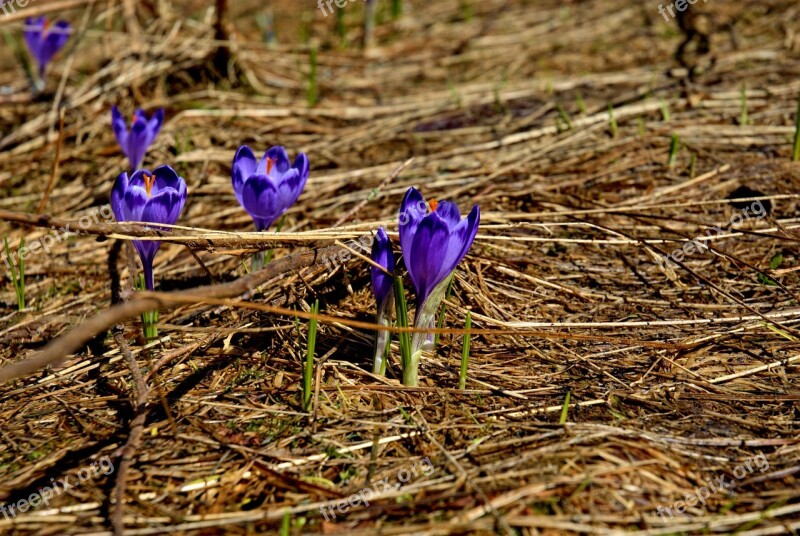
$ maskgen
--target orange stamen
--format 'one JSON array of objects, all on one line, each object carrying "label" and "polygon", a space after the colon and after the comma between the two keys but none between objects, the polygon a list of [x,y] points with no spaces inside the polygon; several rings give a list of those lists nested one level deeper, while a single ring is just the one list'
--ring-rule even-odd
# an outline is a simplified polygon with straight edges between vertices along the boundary
[{"label": "orange stamen", "polygon": [[276,161],[268,157],[267,160],[267,174],[271,173],[271,171]]},{"label": "orange stamen", "polygon": [[429,202],[429,206],[432,212],[435,212],[437,209],[439,204],[437,200],[433,199],[432,198]]},{"label": "orange stamen", "polygon": [[150,175],[144,174],[143,177],[145,185],[146,192],[148,196],[148,197],[152,197],[151,191],[155,181],[155,177],[154,175]]},{"label": "orange stamen", "polygon": [[138,116],[134,113],[132,117],[131,122],[132,124],[136,122],[137,117]]}]

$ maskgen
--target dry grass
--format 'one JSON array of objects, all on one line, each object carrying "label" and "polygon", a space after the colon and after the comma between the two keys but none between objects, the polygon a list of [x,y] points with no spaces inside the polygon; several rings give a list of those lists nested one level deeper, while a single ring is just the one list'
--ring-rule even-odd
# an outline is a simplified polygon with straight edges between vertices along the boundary
[{"label": "dry grass", "polygon": [[[110,247],[142,232],[92,223],[84,232],[27,259],[27,309],[19,313],[7,269],[3,270],[0,364],[23,363],[45,347],[66,361],[0,386],[0,502],[17,503],[58,479],[77,482],[81,471],[108,455],[116,470],[81,483],[34,510],[0,520],[0,533],[16,534],[158,534],[246,534],[277,531],[287,511],[292,533],[407,534],[783,534],[800,531],[800,338],[798,295],[800,165],[790,160],[800,78],[800,10],[793,0],[698,3],[688,24],[710,38],[710,52],[674,58],[684,33],[659,15],[656,2],[483,0],[413,1],[400,21],[382,20],[369,51],[360,49],[362,2],[345,7],[346,36],[340,39],[311,3],[270,2],[280,44],[266,44],[253,18],[266,3],[246,0],[230,7],[220,38],[213,7],[197,1],[38,1],[18,13],[62,15],[82,29],[52,70],[47,94],[34,101],[7,45],[0,56],[0,233],[31,243],[57,225],[96,213],[106,203],[113,179],[126,166],[109,127],[109,107],[166,107],[168,120],[146,163],[173,163],[187,180],[191,197],[179,225],[157,257],[162,340],[143,347],[138,320],[130,320],[74,351],[61,338],[109,309],[115,277],[129,289],[136,260],[127,246],[109,271]],[[399,386],[396,347],[389,379],[370,374],[373,309],[367,264],[357,257],[330,271],[307,253],[393,223],[403,192],[414,184],[429,196],[482,206],[482,230],[457,274],[438,353],[422,363],[419,389]],[[242,142],[260,150],[277,143],[309,154],[313,171],[305,192],[272,242],[256,234],[230,191],[230,159]],[[313,412],[301,411],[300,380],[309,306],[318,297],[321,307]],[[241,292],[247,252],[274,245],[281,273],[266,273],[257,291]],[[729,223],[740,212],[726,198],[742,184],[770,198],[770,216]],[[721,477],[737,484],[670,518],[657,513]],[[468,309],[476,326],[466,391],[457,390],[462,324]],[[318,48],[319,104],[309,108],[306,98],[310,48],[301,32]],[[326,522],[319,508],[339,504],[365,488],[376,490],[371,499]],[[700,235],[710,247],[664,267],[656,259]],[[22,19],[0,16],[0,29],[18,37]],[[681,139],[675,163],[667,166],[671,135]],[[234,290],[224,295],[190,290],[212,284]],[[30,224],[39,207],[54,220]],[[749,122],[740,124],[744,86]]]}]

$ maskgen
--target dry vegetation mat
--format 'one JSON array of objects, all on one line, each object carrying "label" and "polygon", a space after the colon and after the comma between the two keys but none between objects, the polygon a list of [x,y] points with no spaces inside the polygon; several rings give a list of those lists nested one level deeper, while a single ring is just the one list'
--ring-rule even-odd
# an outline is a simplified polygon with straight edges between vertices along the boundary
[{"label": "dry vegetation mat", "polygon": [[[15,12],[0,15],[0,232],[15,252],[24,238],[24,308],[20,308],[12,263],[0,263],[0,532],[4,534],[488,534],[788,534],[800,531],[800,247],[800,162],[793,160],[800,79],[800,8],[795,0],[697,2],[686,13],[656,1],[461,0],[352,2],[323,14],[313,2],[73,0],[14,2]],[[435,352],[422,355],[417,386],[402,385],[396,327],[386,376],[371,372],[376,308],[370,287],[369,244],[380,225],[398,245],[398,206],[412,185],[430,199],[457,201],[462,214],[479,204],[480,228],[469,252],[455,271]],[[136,107],[165,110],[163,124],[145,159],[146,166],[171,165],[185,180],[189,194],[180,221],[170,230],[116,222],[107,205],[116,177],[129,167],[111,128],[112,105],[129,118]],[[310,171],[304,191],[285,216],[280,232],[257,233],[231,188],[231,158],[243,143],[259,154],[274,144],[309,155]],[[73,32],[38,88],[23,70],[25,18],[42,16],[70,21]],[[141,268],[131,240],[160,238],[155,292],[132,290]],[[303,405],[303,374],[311,325],[316,325],[310,403]],[[158,307],[158,339],[143,340],[140,315]],[[464,388],[458,386],[464,340],[471,344]],[[249,256],[272,249],[272,260],[253,271]],[[375,8],[377,22],[365,37],[364,10]]]}]

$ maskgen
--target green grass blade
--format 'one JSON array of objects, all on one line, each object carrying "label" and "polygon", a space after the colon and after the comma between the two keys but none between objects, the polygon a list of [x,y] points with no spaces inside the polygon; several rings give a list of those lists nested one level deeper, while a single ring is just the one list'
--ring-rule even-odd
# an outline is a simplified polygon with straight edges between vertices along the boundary
[{"label": "green grass blade", "polygon": [[[395,304],[397,317],[397,325],[401,328],[409,328],[407,304],[405,296],[404,288],[401,277],[394,277]],[[404,377],[409,366],[412,366],[411,351],[411,334],[407,332],[400,332],[398,335],[401,357],[401,363]]]},{"label": "green grass blade", "polygon": [[467,371],[470,353],[471,339],[470,332],[472,325],[471,316],[471,312],[467,311],[465,323],[465,332],[463,337],[462,354],[458,388],[463,390],[464,388],[465,390]]},{"label": "green grass blade", "polygon": [[[309,326],[307,346],[307,355],[303,375],[303,410],[310,411],[313,386],[314,364],[314,357],[316,340],[317,326],[317,318],[314,316],[310,321]],[[319,310],[319,300],[317,299],[311,309],[313,315],[317,315]]]},{"label": "green grass blade", "polygon": [[566,424],[568,417],[568,413],[571,396],[571,393],[568,391],[566,395],[559,420],[559,424]]},{"label": "green grass blade", "polygon": [[609,103],[608,108],[610,131],[612,138],[616,138],[618,130],[618,125],[615,117],[613,105]]},{"label": "green grass blade", "polygon": [[679,138],[677,134],[672,134],[671,138],[669,156],[667,166],[671,167],[675,164],[680,145]]},{"label": "green grass blade", "polygon": [[281,525],[280,532],[280,536],[290,536],[291,520],[291,514],[289,510],[286,510],[283,515]]},{"label": "green grass blade", "polygon": [[746,85],[743,83],[741,87],[741,95],[740,99],[741,103],[740,120],[739,119],[740,126],[745,126],[749,124],[748,104],[747,100]]}]

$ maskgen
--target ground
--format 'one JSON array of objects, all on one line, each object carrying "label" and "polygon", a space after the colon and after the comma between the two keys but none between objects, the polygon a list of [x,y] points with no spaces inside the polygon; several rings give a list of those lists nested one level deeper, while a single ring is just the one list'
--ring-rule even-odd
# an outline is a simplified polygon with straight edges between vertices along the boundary
[{"label": "ground", "polygon": [[[0,291],[0,532],[7,534],[523,534],[787,534],[800,531],[800,308],[798,298],[800,162],[793,161],[800,80],[800,11],[795,0],[697,2],[684,12],[655,0],[446,0],[402,2],[402,14],[393,18],[388,0],[379,1],[373,40],[364,46],[364,2],[347,3],[326,16],[310,1],[243,2],[38,0],[0,17],[4,42],[0,57],[0,230],[13,248],[41,243],[25,257],[25,308],[19,311],[9,263],[3,264]],[[476,203],[482,212],[479,234],[455,276],[436,353],[422,358],[419,387],[401,386],[396,336],[387,377],[371,374],[375,306],[367,261],[353,253],[338,262],[320,262],[342,243],[361,254],[360,241],[384,224],[396,246],[399,201],[411,185],[429,198],[455,200],[464,215]],[[144,165],[170,164],[187,180],[189,197],[177,231],[166,236],[155,262],[158,294],[145,300],[130,290],[139,265],[129,240],[148,233],[137,226],[116,226],[107,205],[113,180],[128,166],[109,126],[112,105],[125,111],[165,109],[166,121]],[[242,143],[260,153],[273,145],[308,154],[312,166],[308,185],[275,237],[256,234],[231,189],[231,158]],[[77,30],[48,70],[45,90],[32,98],[22,65],[24,17],[41,14],[69,20]],[[303,410],[301,387],[311,304],[321,304],[311,409]],[[142,304],[160,306],[159,339],[145,344],[139,319]],[[458,388],[466,312],[473,321],[465,390]],[[258,247],[275,249],[265,269],[250,273],[249,255]]]}]

